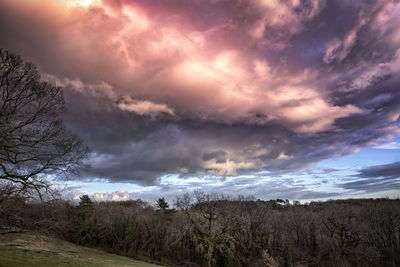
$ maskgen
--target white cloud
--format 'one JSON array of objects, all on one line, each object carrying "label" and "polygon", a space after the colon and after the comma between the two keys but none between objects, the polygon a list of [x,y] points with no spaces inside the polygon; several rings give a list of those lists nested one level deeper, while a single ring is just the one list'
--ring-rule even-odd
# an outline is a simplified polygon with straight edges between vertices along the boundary
[{"label": "white cloud", "polygon": [[373,148],[384,149],[400,149],[400,143],[396,142],[388,142],[390,143],[385,143],[375,147]]},{"label": "white cloud", "polygon": [[236,176],[237,174],[237,170],[244,169],[254,168],[256,163],[252,162],[236,162],[228,159],[225,162],[221,163],[214,161],[208,161],[204,163],[204,168],[209,169],[208,173],[217,176]]},{"label": "white cloud", "polygon": [[160,104],[147,100],[139,100],[133,99],[130,97],[126,97],[122,102],[118,104],[118,107],[122,110],[123,110],[136,113],[140,115],[150,115],[151,117],[155,117],[160,114],[165,113],[171,115],[175,115],[173,109],[164,104]]},{"label": "white cloud", "polygon": [[110,193],[94,193],[92,196],[92,198],[96,201],[125,201],[133,198],[132,194],[125,190],[120,190]]}]

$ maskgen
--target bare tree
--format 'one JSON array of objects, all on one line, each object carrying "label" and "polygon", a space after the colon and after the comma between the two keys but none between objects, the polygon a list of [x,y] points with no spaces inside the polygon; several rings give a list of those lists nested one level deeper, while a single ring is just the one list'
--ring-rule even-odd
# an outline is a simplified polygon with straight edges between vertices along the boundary
[{"label": "bare tree", "polygon": [[202,191],[196,190],[194,194],[195,203],[191,204],[192,197],[188,194],[185,194],[182,198],[178,198],[175,205],[186,213],[189,220],[194,229],[194,234],[199,243],[197,250],[202,251],[209,267],[215,265],[215,253],[218,251],[228,253],[233,253],[234,247],[234,241],[229,232],[231,225],[231,218],[224,213],[223,206],[224,202],[228,201],[229,197],[221,194],[206,194]]},{"label": "bare tree", "polygon": [[[51,186],[47,178],[51,175],[59,177],[76,171],[78,166],[87,153],[87,149],[77,137],[69,132],[62,124],[61,115],[65,111],[65,106],[62,88],[40,80],[41,78],[34,64],[22,60],[19,56],[4,50],[0,49],[0,187],[6,187],[5,193],[14,194],[27,193],[41,198],[44,192],[48,193]],[[9,189],[12,184],[12,190]]]}]

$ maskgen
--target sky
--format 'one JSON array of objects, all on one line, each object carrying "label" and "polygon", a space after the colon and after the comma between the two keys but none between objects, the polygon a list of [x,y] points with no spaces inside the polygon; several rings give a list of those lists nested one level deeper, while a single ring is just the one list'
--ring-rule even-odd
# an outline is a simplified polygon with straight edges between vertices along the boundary
[{"label": "sky", "polygon": [[79,175],[70,178],[68,184],[73,192],[90,195],[96,200],[120,200],[140,198],[151,202],[160,197],[170,200],[184,193],[200,190],[231,195],[251,195],[261,199],[285,199],[307,201],[323,199],[378,197],[400,197],[400,1],[383,0],[166,0],[0,0],[0,47],[18,54],[37,65],[43,79],[64,87],[67,110],[63,118],[69,130],[79,136],[91,150]]}]

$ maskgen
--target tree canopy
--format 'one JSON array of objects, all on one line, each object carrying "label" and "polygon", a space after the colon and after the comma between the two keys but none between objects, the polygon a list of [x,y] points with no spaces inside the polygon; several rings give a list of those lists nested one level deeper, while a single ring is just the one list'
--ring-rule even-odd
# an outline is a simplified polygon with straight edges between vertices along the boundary
[{"label": "tree canopy", "polygon": [[4,196],[26,193],[41,197],[44,192],[48,192],[51,184],[47,181],[50,174],[56,177],[75,172],[87,153],[87,149],[80,140],[63,125],[61,116],[65,109],[65,103],[63,93],[63,88],[41,80],[41,77],[35,65],[31,63],[23,61],[21,57],[10,52],[0,49],[0,176],[1,188],[0,193]]},{"label": "tree canopy", "polygon": [[168,203],[165,199],[166,198],[159,198],[157,201],[156,205],[158,209],[163,210],[165,210],[169,208],[169,204]]}]

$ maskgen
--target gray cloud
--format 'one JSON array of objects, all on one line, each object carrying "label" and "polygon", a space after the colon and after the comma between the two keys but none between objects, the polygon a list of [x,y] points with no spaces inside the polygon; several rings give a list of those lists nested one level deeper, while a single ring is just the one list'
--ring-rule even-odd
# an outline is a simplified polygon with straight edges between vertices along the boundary
[{"label": "gray cloud", "polygon": [[361,178],[362,179],[342,184],[339,185],[346,189],[356,190],[360,190],[368,192],[373,192],[389,190],[395,190],[400,189],[400,162],[395,162],[390,164],[378,165],[371,166],[360,170],[356,177]]},{"label": "gray cloud", "polygon": [[390,164],[378,165],[373,166],[360,170],[360,172],[358,176],[364,178],[369,178],[384,177],[393,179],[400,178],[400,160],[399,162],[395,162]]},{"label": "gray cloud", "polygon": [[354,181],[338,185],[343,188],[357,191],[374,192],[384,191],[391,190],[399,190],[400,188],[400,182],[398,179],[394,179],[385,177],[382,177],[378,178],[372,178]]},{"label": "gray cloud", "polygon": [[219,151],[214,151],[210,153],[207,153],[203,155],[203,159],[204,161],[208,161],[214,159],[216,160],[216,163],[226,163],[228,153],[222,150],[217,150]]}]

